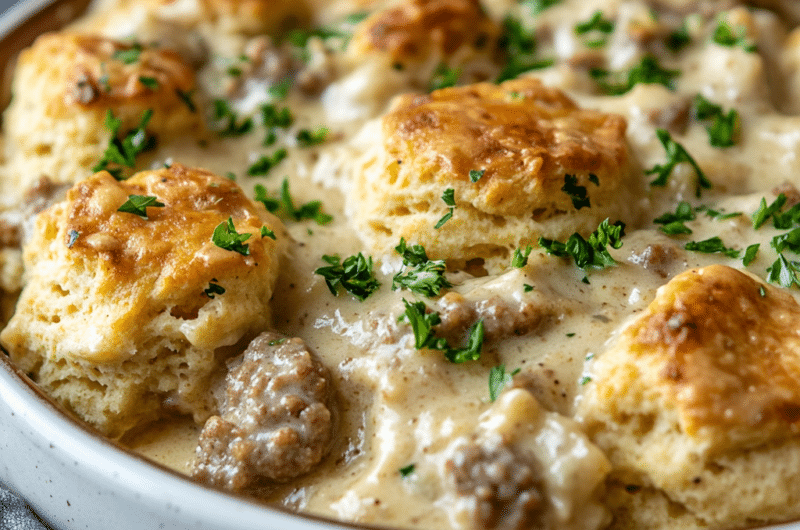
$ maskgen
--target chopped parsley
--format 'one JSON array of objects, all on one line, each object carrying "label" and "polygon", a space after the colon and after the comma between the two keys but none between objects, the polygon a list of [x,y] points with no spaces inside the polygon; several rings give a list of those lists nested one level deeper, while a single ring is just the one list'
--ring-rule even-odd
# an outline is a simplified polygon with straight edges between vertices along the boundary
[{"label": "chopped parsley", "polygon": [[197,111],[197,107],[192,98],[195,89],[185,92],[177,88],[176,89],[176,93],[178,96],[191,112],[193,113]]},{"label": "chopped parsley", "polygon": [[540,14],[545,10],[555,5],[559,4],[562,0],[522,0],[521,5],[527,8],[532,16],[536,16]]},{"label": "chopped parsley", "polygon": [[405,478],[411,475],[415,470],[415,464],[411,463],[403,467],[398,470],[402,478]]},{"label": "chopped parsley", "polygon": [[786,194],[780,193],[774,201],[768,206],[766,202],[766,199],[762,197],[759,208],[751,215],[753,229],[758,229],[770,218],[779,213],[783,206],[787,200]]},{"label": "chopped parsley", "polygon": [[588,37],[583,43],[590,48],[598,48],[606,45],[609,34],[614,31],[614,22],[604,18],[602,10],[596,10],[593,14],[587,21],[577,24],[574,29],[577,36]]},{"label": "chopped parsley", "polygon": [[444,260],[429,260],[424,248],[420,245],[407,246],[405,238],[401,238],[400,244],[394,248],[403,258],[403,264],[410,269],[399,272],[393,277],[392,290],[405,289],[429,297],[438,296],[443,288],[448,288],[453,285],[445,278],[446,265]]},{"label": "chopped parsley", "polygon": [[268,146],[273,145],[277,139],[276,128],[287,128],[292,125],[294,119],[288,107],[284,107],[279,110],[274,104],[263,104],[260,108],[261,112],[262,124],[268,132],[262,145]]},{"label": "chopped parsley", "polygon": [[328,266],[317,268],[314,273],[322,276],[325,280],[326,284],[333,295],[338,297],[338,288],[339,286],[362,302],[364,300],[378,289],[380,285],[373,272],[373,261],[371,257],[366,257],[361,253],[356,254],[343,260],[337,255],[323,255],[322,260],[326,262]]},{"label": "chopped parsley", "polygon": [[740,251],[725,246],[722,240],[718,237],[713,237],[705,240],[696,242],[692,241],[686,243],[684,247],[686,250],[704,253],[721,253],[731,258],[736,258],[740,256]]},{"label": "chopped parsley", "polygon": [[675,213],[666,213],[653,220],[654,224],[661,224],[660,230],[665,233],[670,235],[687,234],[691,234],[692,230],[683,223],[696,219],[694,208],[687,201],[681,201],[676,208]]},{"label": "chopped parsley", "polygon": [[295,221],[300,221],[308,219],[314,221],[319,225],[325,225],[332,221],[332,216],[321,211],[322,205],[321,201],[313,201],[303,204],[298,207],[295,205],[290,192],[288,179],[284,179],[281,187],[280,198],[274,198],[268,195],[266,188],[260,184],[256,184],[254,190],[255,200],[260,202],[272,213],[281,212],[283,217],[289,218]]},{"label": "chopped parsley", "polygon": [[122,62],[123,64],[130,65],[135,63],[139,60],[144,47],[139,43],[133,43],[130,48],[115,50],[112,54],[112,59]]},{"label": "chopped parsley", "polygon": [[789,288],[793,285],[800,285],[800,278],[798,278],[798,272],[800,272],[800,264],[796,261],[790,261],[780,252],[775,262],[767,269],[768,275],[767,280],[772,283],[775,283],[785,288]]},{"label": "chopped parsley", "polygon": [[252,130],[253,124],[252,118],[247,117],[240,120],[238,116],[226,100],[220,99],[214,99],[213,104],[214,110],[213,115],[213,119],[221,124],[221,128],[216,132],[223,137],[230,137],[241,136],[248,133]]},{"label": "chopped parsley", "polygon": [[[578,210],[584,207],[590,207],[590,200],[587,193],[587,188],[577,184],[577,175],[565,174],[564,179],[564,186],[560,189],[563,191],[570,197],[574,207]],[[596,175],[591,174],[588,179],[596,185],[600,185]]]},{"label": "chopped parsley", "polygon": [[303,129],[298,132],[296,137],[299,147],[310,147],[322,144],[328,139],[329,129],[323,126],[314,131]]},{"label": "chopped parsley", "polygon": [[616,262],[607,250],[608,245],[616,250],[622,246],[625,224],[619,220],[611,226],[606,218],[599,226],[597,230],[592,233],[587,240],[577,233],[572,234],[565,243],[540,237],[539,244],[549,254],[559,257],[571,257],[578,268],[585,271],[589,269],[600,269],[615,265]]},{"label": "chopped parsley", "polygon": [[713,209],[705,205],[700,205],[694,209],[698,212],[703,212],[709,217],[716,220],[725,220],[737,217],[744,214],[741,212],[730,212],[728,213]]},{"label": "chopped parsley", "polygon": [[449,211],[438,221],[434,227],[436,229],[441,228],[446,222],[452,218],[454,211],[455,205],[456,207],[454,196],[454,189],[448,188],[443,192],[442,199],[449,208]]},{"label": "chopped parsley", "polygon": [[530,292],[534,290],[534,286],[530,284],[524,284],[523,287],[523,291],[527,293],[528,292]]},{"label": "chopped parsley", "polygon": [[474,183],[478,182],[481,178],[485,175],[486,171],[485,169],[477,170],[474,169],[469,171],[469,177],[471,182]]},{"label": "chopped parsley", "polygon": [[138,79],[141,84],[149,89],[154,90],[158,89],[159,85],[158,80],[154,77],[144,76],[140,76]]},{"label": "chopped parsley", "polygon": [[436,337],[433,327],[442,321],[436,312],[427,313],[424,302],[409,302],[403,299],[406,309],[403,318],[409,322],[413,332],[417,349],[429,349],[442,351],[448,361],[458,364],[468,361],[480,359],[482,347],[484,340],[484,325],[482,320],[477,321],[470,329],[466,347],[460,348],[451,348],[445,338]]},{"label": "chopped parsley", "polygon": [[109,144],[99,162],[91,169],[95,172],[105,170],[109,172],[116,180],[123,180],[123,167],[134,168],[136,155],[155,146],[155,138],[147,136],[146,127],[153,115],[152,109],[145,110],[138,126],[120,140],[119,136],[122,121],[114,116],[110,108],[106,113],[104,126],[111,131],[112,135]]},{"label": "chopped parsley", "polygon": [[222,295],[227,291],[223,287],[216,283],[217,279],[213,279],[209,284],[209,287],[203,291],[206,296],[211,299],[214,299],[216,295]]},{"label": "chopped parsley", "polygon": [[626,93],[639,83],[650,84],[660,84],[672,90],[674,89],[673,80],[680,75],[680,71],[662,68],[653,55],[645,55],[639,63],[626,72],[611,72],[601,69],[592,69],[589,74],[594,78],[603,92],[610,95],[620,95]]},{"label": "chopped parsley", "polygon": [[793,252],[800,253],[800,228],[796,228],[786,233],[773,237],[771,241],[771,245],[778,253],[782,252],[787,248]]},{"label": "chopped parsley", "polygon": [[268,237],[271,239],[276,240],[276,236],[273,230],[269,229],[265,226],[262,226],[260,230],[260,234],[261,238]]},{"label": "chopped parsley", "polygon": [[492,367],[489,374],[489,397],[491,402],[495,401],[505,387],[513,382],[513,376],[520,372],[520,367],[507,374],[504,363],[499,365]]},{"label": "chopped parsley", "polygon": [[670,32],[665,39],[664,43],[667,49],[674,53],[677,53],[690,45],[691,39],[685,20],[677,30]]},{"label": "chopped parsley", "polygon": [[757,244],[752,244],[747,247],[745,251],[744,255],[742,259],[743,264],[745,267],[750,265],[755,259],[759,250],[760,244],[756,243]]},{"label": "chopped parsley", "polygon": [[532,250],[532,246],[528,245],[524,250],[520,249],[515,249],[511,262],[511,266],[515,268],[521,268],[527,265],[529,256]]},{"label": "chopped parsley", "polygon": [[232,218],[231,216],[227,221],[219,224],[215,229],[212,235],[212,242],[217,246],[223,249],[233,251],[246,256],[250,254],[249,245],[243,242],[250,238],[252,234],[248,233],[240,234],[236,231]]},{"label": "chopped parsley", "polygon": [[499,43],[501,48],[506,50],[507,54],[506,63],[497,78],[496,83],[516,78],[521,74],[531,70],[544,68],[553,65],[553,60],[542,60],[536,57],[537,44],[534,33],[525,29],[519,19],[508,17],[503,21],[503,32]]},{"label": "chopped parsley", "polygon": [[428,90],[430,92],[441,89],[456,86],[461,75],[461,70],[457,68],[450,68],[445,62],[440,62],[433,74],[429,83]]},{"label": "chopped parsley", "polygon": [[658,177],[649,184],[652,186],[665,186],[673,170],[677,164],[685,162],[689,163],[695,171],[697,178],[697,183],[695,193],[698,198],[701,193],[701,189],[708,189],[712,188],[712,184],[694,159],[685,149],[682,145],[674,141],[669,133],[664,129],[657,129],[656,132],[658,138],[666,152],[667,160],[663,165],[656,164],[653,168],[646,170],[645,174],[654,174]]},{"label": "chopped parsley", "polygon": [[692,111],[694,116],[699,120],[707,123],[706,128],[709,138],[709,142],[712,146],[722,148],[731,146],[735,144],[740,128],[740,120],[738,112],[734,109],[729,110],[726,114],[721,106],[714,103],[708,100],[698,93],[693,100]]},{"label": "chopped parsley", "polygon": [[740,47],[745,51],[749,53],[753,53],[757,51],[757,47],[746,35],[747,31],[746,27],[742,25],[731,26],[728,22],[720,19],[712,36],[713,42],[721,46],[730,47]]},{"label": "chopped parsley", "polygon": [[288,156],[288,151],[284,148],[280,148],[270,155],[262,155],[258,160],[248,167],[247,172],[248,176],[265,176],[276,166]]},{"label": "chopped parsley", "polygon": [[268,92],[269,96],[275,100],[282,100],[286,99],[291,88],[292,84],[291,80],[288,78],[268,87]]},{"label": "chopped parsley", "polygon": [[146,209],[148,207],[165,207],[164,203],[159,202],[155,196],[129,195],[128,200],[118,208],[119,212],[135,214],[145,220],[148,219]]}]

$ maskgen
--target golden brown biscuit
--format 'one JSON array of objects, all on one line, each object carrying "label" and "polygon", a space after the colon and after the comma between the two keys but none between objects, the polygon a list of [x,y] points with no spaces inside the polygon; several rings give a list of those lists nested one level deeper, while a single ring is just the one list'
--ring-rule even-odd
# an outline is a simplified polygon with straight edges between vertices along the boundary
[{"label": "golden brown biscuit", "polygon": [[419,61],[433,53],[443,57],[450,57],[462,46],[485,47],[498,35],[498,27],[490,21],[483,11],[478,0],[406,0],[396,6],[378,11],[363,21],[358,27],[353,37],[352,45],[358,53],[365,53],[376,50],[388,54],[394,62]]},{"label": "golden brown biscuit", "polygon": [[[402,238],[425,247],[431,259],[468,259],[508,253],[513,248],[536,243],[539,236],[563,238],[576,231],[591,232],[605,217],[624,218],[632,202],[628,197],[635,187],[630,181],[629,158],[625,137],[626,121],[620,116],[581,109],[560,90],[545,87],[536,79],[519,79],[498,85],[480,84],[439,90],[428,95],[400,97],[383,119],[382,149],[367,160],[356,177],[350,199],[350,209],[363,239],[374,252],[389,252]],[[591,207],[577,208],[564,188],[568,174],[575,178],[575,185],[584,188]],[[447,188],[453,190],[455,202],[452,218],[437,229],[435,225],[450,209],[441,197]]]},{"label": "golden brown biscuit", "polygon": [[594,441],[607,452],[619,477],[629,483],[658,490],[710,528],[733,527],[751,520],[783,520],[799,516],[800,478],[787,470],[787,462],[800,462],[800,304],[786,291],[763,283],[742,272],[719,264],[682,273],[660,289],[645,313],[623,329],[613,345],[596,360],[578,411]]},{"label": "golden brown biscuit", "polygon": [[174,51],[133,43],[125,43],[87,34],[52,33],[44,35],[20,55],[13,83],[13,100],[4,117],[4,125],[8,136],[7,147],[9,152],[11,180],[19,190],[27,189],[44,174],[57,182],[75,182],[90,175],[109,143],[111,132],[105,125],[106,114],[109,110],[121,122],[120,135],[137,127],[148,109],[154,111],[146,129],[162,141],[179,134],[197,130],[201,122],[200,115],[188,99],[196,89],[195,75],[192,69]]},{"label": "golden brown biscuit", "polygon": [[[269,302],[278,270],[278,260],[286,241],[282,224],[259,204],[249,200],[235,183],[204,170],[175,165],[168,169],[142,172],[121,183],[103,171],[73,186],[66,199],[40,214],[32,240],[23,247],[27,281],[14,316],[0,338],[14,361],[33,376],[46,391],[104,433],[115,436],[162,415],[165,408],[191,414],[203,422],[216,406],[208,390],[209,377],[222,361],[226,348],[263,330],[270,321]],[[249,234],[242,252],[219,247],[213,240],[213,234],[227,226],[230,218],[238,234]],[[160,204],[144,208],[148,218],[118,210],[132,196],[154,197]],[[277,240],[261,234],[262,226],[275,231]]]}]

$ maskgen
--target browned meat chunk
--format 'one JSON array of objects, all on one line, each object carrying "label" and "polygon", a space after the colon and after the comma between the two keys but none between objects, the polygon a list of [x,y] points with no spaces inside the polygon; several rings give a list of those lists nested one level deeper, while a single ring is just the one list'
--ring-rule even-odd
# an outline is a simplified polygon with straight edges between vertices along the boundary
[{"label": "browned meat chunk", "polygon": [[284,481],[308,472],[321,461],[329,449],[333,431],[331,386],[327,371],[313,356],[301,339],[285,337],[275,333],[264,333],[255,339],[234,363],[227,376],[224,400],[219,416],[213,416],[206,423],[200,437],[192,472],[194,478],[199,481],[237,491],[269,482]]},{"label": "browned meat chunk", "polygon": [[552,309],[532,300],[514,301],[505,299],[497,295],[492,295],[485,299],[474,300],[453,292],[449,292],[438,301],[439,313],[442,321],[438,332],[445,336],[459,336],[463,333],[478,320],[483,320],[485,332],[485,337],[489,340],[501,339],[508,336],[517,336],[526,334],[536,329],[546,318],[552,314]]},{"label": "browned meat chunk", "polygon": [[476,527],[480,528],[504,530],[529,530],[543,527],[542,517],[546,506],[537,472],[530,461],[519,456],[507,445],[490,448],[472,444],[460,449],[446,465],[459,495],[472,496],[476,499],[474,516]]}]

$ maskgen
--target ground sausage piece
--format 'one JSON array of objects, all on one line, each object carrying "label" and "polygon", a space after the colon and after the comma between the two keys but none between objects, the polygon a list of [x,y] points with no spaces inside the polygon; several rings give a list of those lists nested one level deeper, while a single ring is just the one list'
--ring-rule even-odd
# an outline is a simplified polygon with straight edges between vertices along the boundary
[{"label": "ground sausage piece", "polygon": [[193,477],[199,481],[237,491],[256,486],[264,482],[282,482],[308,472],[321,461],[329,449],[333,433],[331,385],[327,372],[299,338],[288,338],[275,333],[264,333],[252,341],[241,357],[235,360],[227,376],[224,400],[219,416],[213,416],[206,423],[200,437],[192,472]]},{"label": "ground sausage piece", "polygon": [[542,488],[532,462],[519,456],[507,445],[490,448],[475,444],[471,444],[459,449],[446,465],[459,495],[475,497],[474,523],[477,528],[505,530],[529,530],[543,527],[543,516],[546,506],[542,492]]},{"label": "ground sausage piece", "polygon": [[510,336],[518,336],[526,334],[538,328],[546,318],[552,314],[552,310],[532,301],[524,301],[507,300],[497,295],[493,295],[481,300],[473,300],[455,292],[448,292],[437,302],[441,323],[437,331],[445,336],[459,336],[474,323],[479,320],[483,320],[486,340],[501,339]]}]

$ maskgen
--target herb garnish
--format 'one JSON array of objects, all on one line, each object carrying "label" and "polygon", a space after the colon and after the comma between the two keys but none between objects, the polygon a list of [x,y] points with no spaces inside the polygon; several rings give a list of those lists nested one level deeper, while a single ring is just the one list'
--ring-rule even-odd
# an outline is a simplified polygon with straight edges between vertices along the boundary
[{"label": "herb garnish", "polygon": [[284,107],[279,110],[274,104],[264,104],[260,107],[261,111],[262,125],[266,128],[267,132],[263,145],[268,146],[273,145],[277,139],[277,135],[275,129],[280,128],[287,128],[292,125],[294,119],[288,107]]},{"label": "herb garnish", "polygon": [[725,113],[722,107],[708,100],[698,93],[693,100],[692,110],[695,117],[699,120],[707,122],[706,128],[709,138],[709,143],[715,147],[729,147],[735,144],[738,135],[740,124],[739,114],[734,108]]},{"label": "herb garnish", "polygon": [[527,265],[529,256],[532,250],[532,246],[528,245],[524,250],[517,248],[514,252],[511,262],[511,266],[515,268],[521,268]]},{"label": "herb garnish", "polygon": [[684,247],[686,250],[705,253],[721,253],[731,258],[736,258],[740,256],[740,251],[725,246],[722,240],[718,237],[713,237],[702,241],[695,242],[691,241],[686,243]]},{"label": "herb garnish", "polygon": [[[549,254],[559,257],[571,257],[577,267],[585,271],[590,268],[599,269],[615,265],[616,262],[607,250],[607,246],[617,249],[622,246],[625,224],[619,220],[611,226],[606,218],[586,240],[577,232],[570,236],[565,243],[540,237],[539,244]],[[584,277],[584,282],[588,284],[588,279]]]},{"label": "herb garnish", "polygon": [[298,132],[296,137],[299,147],[310,147],[318,145],[325,142],[328,137],[329,130],[323,126],[314,131],[303,129]]},{"label": "herb garnish", "polygon": [[589,38],[584,41],[585,45],[590,48],[598,48],[604,46],[607,42],[609,34],[614,31],[614,23],[610,20],[603,18],[603,12],[597,9],[587,21],[577,24],[574,29],[576,35],[585,37],[589,34]]},{"label": "herb garnish", "polygon": [[276,166],[288,156],[288,151],[284,148],[280,148],[270,155],[262,155],[258,160],[248,167],[247,172],[248,176],[265,176]]},{"label": "herb garnish", "polygon": [[553,64],[553,60],[541,60],[536,57],[537,44],[533,33],[526,30],[518,19],[508,16],[503,23],[503,33],[499,43],[500,47],[507,51],[507,62],[496,80],[497,83],[516,78],[521,74],[528,71],[547,67]]},{"label": "herb garnish", "polygon": [[595,79],[599,86],[608,95],[620,95],[626,93],[639,83],[650,84],[660,84],[670,89],[674,89],[673,80],[680,75],[680,71],[662,68],[655,57],[651,55],[645,55],[639,64],[633,67],[627,72],[611,72],[601,69],[592,69],[589,74]]},{"label": "herb garnish", "polygon": [[436,224],[433,228],[437,229],[441,228],[453,215],[455,206],[454,189],[448,188],[443,192],[442,199],[449,208],[448,213],[443,216]]},{"label": "herb garnish", "polygon": [[505,387],[513,382],[513,376],[520,372],[520,367],[509,373],[506,373],[504,364],[500,364],[500,365],[492,367],[489,374],[489,397],[491,402],[495,401]]},{"label": "herb garnish", "polygon": [[178,96],[191,112],[193,113],[197,111],[197,107],[192,98],[195,89],[185,92],[177,88],[176,89],[176,93]]},{"label": "herb garnish", "polygon": [[428,297],[438,296],[443,288],[448,288],[453,285],[445,278],[446,265],[444,260],[429,260],[424,248],[420,245],[407,245],[405,239],[401,238],[399,245],[394,248],[403,258],[403,264],[411,269],[399,272],[393,277],[392,290],[405,288]]},{"label": "herb garnish", "polygon": [[147,136],[146,127],[152,117],[152,109],[145,109],[138,127],[129,132],[122,140],[118,138],[119,130],[123,121],[115,117],[110,109],[105,114],[105,127],[111,131],[112,136],[108,146],[99,162],[91,169],[95,172],[105,170],[109,172],[116,180],[123,180],[123,172],[122,167],[134,168],[136,155],[154,146],[155,142],[154,138]]},{"label": "herb garnish", "polygon": [[141,84],[149,89],[154,90],[158,89],[159,85],[158,80],[154,77],[144,76],[140,76],[138,79]]},{"label": "herb garnish", "polygon": [[411,463],[403,467],[398,470],[402,478],[405,478],[411,475],[415,470],[415,464]]},{"label": "herb garnish", "polygon": [[667,49],[674,53],[678,53],[685,48],[691,43],[691,38],[684,20],[680,28],[670,33],[665,39],[664,43]]},{"label": "herb garnish", "polygon": [[666,213],[653,220],[654,224],[661,224],[660,230],[665,233],[670,235],[687,234],[691,234],[692,230],[683,223],[696,219],[694,210],[690,204],[685,201],[681,201],[676,208],[675,213]]},{"label": "herb garnish", "polygon": [[212,235],[212,242],[217,246],[223,249],[237,252],[247,257],[250,253],[249,245],[243,242],[250,238],[252,234],[248,233],[240,234],[236,231],[232,218],[230,216],[227,221],[219,224],[215,229]]},{"label": "herb garnish", "polygon": [[450,68],[445,62],[440,62],[433,74],[428,87],[428,91],[431,92],[441,89],[455,86],[458,82],[459,78],[461,74],[461,70],[457,68]]},{"label": "herb garnish", "polygon": [[420,349],[429,349],[442,351],[446,359],[453,363],[459,364],[467,361],[480,359],[484,336],[484,325],[482,320],[477,321],[470,329],[467,344],[464,348],[451,348],[445,338],[435,336],[433,328],[442,321],[436,312],[427,313],[424,302],[409,302],[403,299],[406,309],[403,318],[407,320],[412,328],[415,340],[415,348]]},{"label": "herb garnish", "polygon": [[240,121],[238,116],[230,106],[228,102],[222,99],[216,99],[213,101],[214,109],[213,118],[218,122],[222,122],[222,128],[217,131],[220,136],[227,137],[241,136],[251,131],[253,125],[253,121],[249,116]]},{"label": "herb garnish", "polygon": [[695,193],[698,198],[701,193],[701,188],[708,189],[712,188],[712,184],[707,178],[702,170],[694,159],[685,149],[682,145],[674,141],[669,133],[664,129],[657,129],[656,134],[666,152],[667,157],[667,161],[662,165],[657,164],[652,168],[646,171],[645,174],[656,174],[657,178],[650,183],[651,186],[665,186],[673,170],[677,164],[684,162],[689,163],[695,171],[697,178],[697,183]]},{"label": "herb garnish", "polygon": [[135,64],[138,61],[143,50],[143,46],[139,43],[133,43],[130,48],[115,50],[112,54],[112,59],[119,61],[127,65]]},{"label": "herb garnish", "polygon": [[325,255],[321,257],[329,266],[317,268],[314,273],[323,276],[329,289],[334,296],[338,296],[338,285],[342,287],[361,302],[378,289],[380,285],[373,272],[373,262],[372,257],[366,258],[361,252],[356,255],[348,257],[342,262],[338,255]]},{"label": "herb garnish", "polygon": [[255,200],[261,202],[270,213],[275,213],[282,209],[282,217],[286,217],[296,221],[301,221],[307,219],[313,220],[319,225],[325,225],[334,219],[329,215],[321,211],[322,204],[321,201],[311,201],[296,207],[290,193],[288,179],[284,179],[281,188],[280,198],[274,198],[268,195],[266,188],[260,184],[256,184],[254,188]]},{"label": "herb garnish", "polygon": [[166,205],[158,201],[156,196],[129,195],[128,200],[118,208],[119,212],[134,214],[146,220],[148,217],[146,211],[146,207],[163,207]]},{"label": "herb garnish", "polygon": [[531,15],[536,16],[540,14],[545,10],[561,2],[561,0],[522,0],[521,4],[529,9]]},{"label": "herb garnish", "polygon": [[785,193],[780,193],[772,203],[768,206],[766,203],[766,199],[762,197],[759,208],[752,214],[752,225],[754,229],[758,229],[771,217],[779,213],[783,206],[787,200]]},{"label": "herb garnish", "polygon": [[[584,207],[590,207],[590,200],[587,193],[587,187],[577,185],[577,175],[565,174],[564,179],[564,186],[560,189],[563,191],[570,197],[574,207],[578,210]],[[591,174],[588,179],[596,185],[600,185],[596,175]]]},{"label": "herb garnish", "polygon": [[800,278],[797,277],[800,270],[800,264],[796,261],[790,261],[780,252],[775,262],[767,269],[768,275],[767,280],[772,283],[775,283],[785,288],[789,288],[793,285],[800,285]]},{"label": "herb garnish", "polygon": [[757,51],[757,47],[746,35],[747,31],[746,27],[738,24],[733,27],[726,21],[720,19],[712,37],[713,42],[722,46],[731,47],[740,47],[749,54]]},{"label": "herb garnish", "polygon": [[487,171],[485,169],[477,170],[474,169],[469,171],[469,177],[471,182],[474,183],[478,182],[484,175]]},{"label": "herb garnish", "polygon": [[222,295],[227,291],[223,287],[215,283],[218,280],[214,279],[209,283],[209,287],[203,291],[206,296],[211,299],[214,299],[216,295]]},{"label": "herb garnish", "polygon": [[742,261],[744,266],[749,266],[755,259],[759,250],[760,244],[756,243],[757,244],[752,244],[747,247],[743,256]]}]

